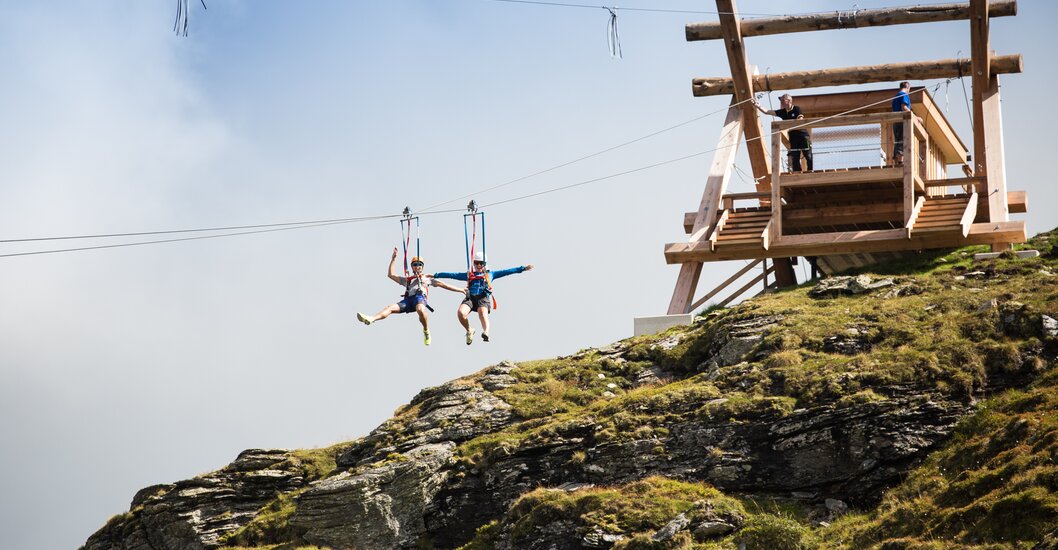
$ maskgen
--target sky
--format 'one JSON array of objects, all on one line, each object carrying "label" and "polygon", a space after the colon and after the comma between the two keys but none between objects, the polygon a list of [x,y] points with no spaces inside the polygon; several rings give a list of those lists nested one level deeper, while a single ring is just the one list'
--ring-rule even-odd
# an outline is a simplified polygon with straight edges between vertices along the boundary
[{"label": "sky", "polygon": [[[367,433],[419,391],[497,363],[557,356],[631,336],[634,317],[664,314],[679,268],[664,264],[663,245],[684,238],[681,217],[700,202],[711,153],[535,197],[528,195],[711,150],[716,144],[728,98],[693,98],[692,77],[730,75],[721,42],[686,43],[683,25],[716,15],[617,10],[623,58],[613,58],[607,48],[607,11],[482,0],[432,0],[279,2],[239,0],[192,2],[189,37],[173,34],[174,2],[66,1],[0,3],[0,236],[0,240],[262,224],[399,214],[402,209],[462,209],[470,196],[481,204],[520,199],[486,208],[488,263],[496,269],[533,263],[537,269],[497,281],[492,341],[466,346],[455,316],[458,295],[434,290],[433,346],[423,347],[419,325],[411,316],[395,316],[367,328],[354,320],[396,301],[403,290],[385,277],[391,250],[401,242],[397,218],[222,238],[0,259],[0,548],[77,548],[112,515],[124,512],[137,489],[216,470],[247,448],[310,448],[351,440]],[[1036,163],[1052,154],[1044,130],[1051,106],[1039,97],[1056,87],[1053,56],[1058,3],[1024,0],[1017,16],[992,21],[992,46],[999,54],[1023,53],[1026,73],[1001,77],[1009,188],[1029,191],[1029,234],[1058,226],[1058,192]],[[967,21],[749,38],[746,52],[763,73],[968,56]],[[429,272],[465,269],[463,219],[459,211],[421,215],[421,249]],[[854,9],[847,3],[819,0],[789,2],[739,1],[741,12],[777,14]],[[956,79],[933,94],[966,142],[971,141],[962,87]],[[0,243],[1,254],[188,236]],[[481,191],[698,118],[702,119],[607,153],[487,192]],[[621,6],[715,12],[715,4],[688,0],[644,0]],[[708,264],[700,289],[720,283],[743,264]],[[730,191],[752,191],[748,178],[735,174]],[[886,2],[859,2],[857,8],[885,7]]]}]

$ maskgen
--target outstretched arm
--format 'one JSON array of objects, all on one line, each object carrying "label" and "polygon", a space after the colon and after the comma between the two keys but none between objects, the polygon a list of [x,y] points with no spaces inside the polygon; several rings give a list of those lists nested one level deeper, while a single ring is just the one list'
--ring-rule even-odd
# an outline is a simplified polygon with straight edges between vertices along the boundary
[{"label": "outstretched arm", "polygon": [[492,272],[491,277],[493,280],[513,274],[522,273],[522,272],[531,270],[535,267],[531,264]]},{"label": "outstretched arm", "polygon": [[439,279],[448,279],[466,281],[468,280],[468,274],[465,272],[438,272],[433,274],[433,277]]},{"label": "outstretched arm", "polygon": [[466,294],[466,288],[457,287],[444,282],[435,278],[431,278],[431,285],[462,294]]},{"label": "outstretched arm", "polygon": [[751,102],[762,114],[771,115],[775,115],[775,112],[772,110],[766,110],[762,108],[755,98],[753,98],[752,100],[751,98]]},{"label": "outstretched arm", "polygon": [[406,284],[406,280],[401,276],[400,276],[396,270],[396,261],[398,253],[398,249],[394,247],[391,258],[388,271],[388,277],[395,282],[402,285]]}]

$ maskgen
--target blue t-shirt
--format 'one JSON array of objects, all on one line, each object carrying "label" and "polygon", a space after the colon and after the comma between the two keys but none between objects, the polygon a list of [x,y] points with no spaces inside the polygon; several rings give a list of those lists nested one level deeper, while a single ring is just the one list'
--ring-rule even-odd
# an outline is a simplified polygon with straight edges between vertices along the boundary
[{"label": "blue t-shirt", "polygon": [[903,111],[903,106],[907,106],[910,111],[911,104],[910,99],[908,92],[900,91],[897,95],[892,102],[892,112],[899,112]]},{"label": "blue t-shirt", "polygon": [[[490,293],[484,277],[484,272],[475,272],[475,276],[471,281],[469,287],[469,295],[477,296]],[[468,281],[468,272],[438,272],[433,275],[434,278],[443,279],[450,279]],[[488,271],[492,280],[498,279],[512,274],[521,273],[525,270],[525,266],[512,268],[496,271]]]}]

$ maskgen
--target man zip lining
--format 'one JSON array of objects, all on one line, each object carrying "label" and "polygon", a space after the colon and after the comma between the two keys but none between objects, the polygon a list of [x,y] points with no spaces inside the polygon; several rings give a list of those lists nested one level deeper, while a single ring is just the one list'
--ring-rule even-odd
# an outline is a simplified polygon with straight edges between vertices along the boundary
[{"label": "man zip lining", "polygon": [[[395,313],[407,313],[416,312],[423,327],[424,345],[431,345],[427,310],[434,311],[427,302],[429,286],[439,287],[463,294],[465,290],[434,279],[434,277],[423,273],[425,263],[420,251],[420,241],[418,233],[418,217],[412,217],[410,209],[406,207],[404,211],[404,217],[401,221],[402,241],[404,248],[404,276],[397,273],[396,264],[398,249],[394,247],[388,269],[388,278],[405,287],[403,299],[382,309],[376,314],[370,317],[358,312],[356,318],[368,326]],[[408,249],[411,237],[411,223],[414,219],[416,223],[416,255],[411,258],[411,272],[408,271]],[[408,229],[405,234],[405,223]]]}]

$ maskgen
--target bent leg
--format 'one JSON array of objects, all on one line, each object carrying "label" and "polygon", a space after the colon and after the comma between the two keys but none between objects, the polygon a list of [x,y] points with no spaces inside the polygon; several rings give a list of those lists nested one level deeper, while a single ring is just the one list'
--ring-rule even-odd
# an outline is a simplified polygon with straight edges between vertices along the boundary
[{"label": "bent leg", "polygon": [[426,307],[424,303],[419,303],[416,307],[416,311],[424,330],[428,332],[428,315]]},{"label": "bent leg", "polygon": [[469,305],[465,304],[461,304],[457,311],[457,317],[464,330],[470,330],[470,326],[468,318],[469,314],[471,310]]}]

